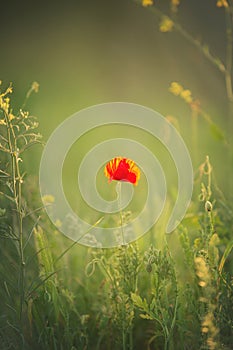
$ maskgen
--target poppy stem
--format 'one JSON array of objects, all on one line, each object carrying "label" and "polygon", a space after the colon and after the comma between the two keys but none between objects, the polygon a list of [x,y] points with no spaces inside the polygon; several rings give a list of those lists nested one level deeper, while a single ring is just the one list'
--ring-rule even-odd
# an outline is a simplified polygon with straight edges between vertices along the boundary
[{"label": "poppy stem", "polygon": [[121,199],[122,189],[121,182],[118,182],[118,201],[119,205],[120,221],[121,228],[122,242],[123,247],[126,244],[125,241],[123,226],[123,214],[121,206],[122,202],[121,204]]}]

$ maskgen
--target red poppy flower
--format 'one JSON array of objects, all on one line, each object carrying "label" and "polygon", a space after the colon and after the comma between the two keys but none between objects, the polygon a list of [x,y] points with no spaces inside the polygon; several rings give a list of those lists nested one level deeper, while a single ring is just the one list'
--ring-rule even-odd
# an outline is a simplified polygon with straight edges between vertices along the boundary
[{"label": "red poppy flower", "polygon": [[139,168],[135,165],[135,162],[129,159],[120,157],[116,157],[109,161],[105,167],[104,172],[106,177],[109,178],[109,181],[115,180],[118,181],[126,181],[131,183],[135,185],[137,185],[138,181],[140,177],[140,172]]}]

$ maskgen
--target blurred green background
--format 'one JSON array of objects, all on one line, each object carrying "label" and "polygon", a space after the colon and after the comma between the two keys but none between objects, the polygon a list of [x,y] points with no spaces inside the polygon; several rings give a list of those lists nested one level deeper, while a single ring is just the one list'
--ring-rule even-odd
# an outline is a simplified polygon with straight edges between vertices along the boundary
[{"label": "blurred green background", "polygon": [[[14,90],[11,99],[15,112],[22,106],[32,82],[36,81],[41,85],[38,94],[31,94],[26,107],[39,121],[39,130],[46,141],[56,127],[71,115],[84,108],[100,103],[117,101],[137,103],[153,109],[172,120],[186,143],[192,159],[195,175],[193,200],[188,213],[177,231],[170,235],[164,234],[170,211],[176,198],[177,178],[175,166],[169,154],[159,142],[145,132],[137,133],[122,126],[114,127],[108,126],[90,131],[74,144],[66,159],[63,173],[65,193],[75,211],[81,206],[81,215],[90,222],[96,221],[102,214],[96,216],[75,197],[80,196],[77,187],[77,168],[83,156],[97,143],[112,137],[126,137],[130,135],[152,150],[159,160],[168,180],[168,199],[160,220],[151,231],[135,244],[139,246],[139,253],[135,251],[90,249],[74,243],[58,232],[46,217],[39,218],[41,203],[37,184],[42,147],[37,145],[26,152],[22,168],[27,174],[23,189],[31,216],[24,218],[24,231],[26,243],[26,265],[19,261],[17,243],[11,246],[11,240],[4,240],[0,250],[1,258],[0,270],[1,274],[0,297],[1,304],[0,343],[5,339],[5,349],[19,349],[18,344],[28,342],[28,349],[84,349],[76,344],[89,344],[90,349],[113,349],[115,333],[120,340],[121,325],[116,333],[114,324],[124,313],[125,299],[135,311],[133,336],[136,348],[145,348],[154,335],[157,343],[157,318],[145,320],[140,317],[141,307],[136,309],[131,297],[132,290],[150,301],[153,292],[155,296],[151,303],[161,303],[165,311],[169,310],[168,324],[172,316],[173,293],[170,288],[172,283],[179,289],[179,313],[173,341],[190,349],[207,348],[202,332],[202,319],[198,312],[204,317],[211,310],[211,315],[216,314],[216,326],[220,331],[220,342],[230,347],[232,343],[232,321],[231,317],[232,301],[228,272],[232,271],[231,237],[232,233],[232,170],[232,147],[229,143],[233,131],[229,121],[233,120],[226,92],[224,77],[217,67],[209,61],[201,51],[176,31],[162,33],[159,29],[160,20],[150,7],[141,6],[140,1],[128,0],[13,1],[5,2],[1,7],[1,30],[0,79],[5,87],[12,81]],[[226,40],[225,9],[216,7],[217,0],[181,0],[175,17],[191,36],[222,61],[226,60]],[[202,180],[207,187],[208,174],[198,178],[200,165],[204,161],[208,154],[214,171],[211,175],[213,195],[207,198],[213,205],[213,216],[198,199]],[[202,112],[197,117],[196,136],[191,107],[186,102],[169,91],[170,84],[175,81],[191,91],[193,98],[199,101]],[[194,261],[198,254],[203,257],[206,249],[206,267],[211,256],[213,260],[209,272],[214,288],[201,290]],[[154,289],[156,284],[160,287],[156,276],[163,276],[174,265],[177,272],[177,282],[171,279],[169,272],[162,287],[160,300]],[[166,258],[166,243],[171,249],[172,261],[162,260],[153,265],[149,262],[150,248]],[[141,183],[135,190],[140,206],[145,198],[145,178],[142,174]],[[169,14],[170,0],[154,0],[154,8]],[[13,213],[18,213],[10,210],[7,218],[17,234],[18,230]],[[106,177],[101,194],[113,196]],[[25,272],[25,296],[19,272],[23,271],[26,266]],[[164,291],[168,287],[172,298],[163,303]],[[24,307],[22,319],[16,320],[19,305]],[[209,298],[205,308],[199,303],[203,295]],[[157,348],[162,350],[163,335]],[[140,282],[131,284],[131,276]],[[116,293],[125,298],[120,303]],[[228,197],[226,202],[221,191]],[[116,310],[122,304],[124,308]],[[5,208],[5,201],[0,205]]]},{"label": "blurred green background", "polygon": [[[216,170],[217,176],[224,186],[224,175],[226,171],[226,162],[222,163],[222,157],[227,153],[224,145],[211,132],[208,124],[199,116],[198,121],[198,137],[197,150],[193,149],[190,123],[191,117],[190,108],[179,98],[171,94],[168,89],[171,82],[176,81],[192,91],[193,96],[199,100],[203,109],[207,111],[215,123],[226,132],[227,128],[228,111],[224,79],[220,72],[193,46],[177,32],[163,33],[159,32],[159,20],[150,10],[131,0],[67,1],[36,2],[22,1],[5,2],[2,12],[1,25],[2,30],[1,43],[1,79],[6,84],[12,80],[14,87],[14,98],[15,108],[19,108],[32,81],[38,81],[40,85],[39,94],[31,96],[27,108],[39,118],[40,130],[46,140],[55,128],[69,116],[81,109],[99,103],[115,101],[124,101],[137,103],[153,108],[164,116],[171,115],[176,118],[182,135],[192,155],[195,171],[208,153]],[[178,13],[179,21],[193,36],[210,47],[210,51],[224,61],[225,57],[225,29],[224,8],[216,8],[216,0],[192,0],[181,1]],[[37,175],[41,149],[27,161],[30,169]],[[155,1],[155,6],[166,12],[169,6],[169,1]]]}]

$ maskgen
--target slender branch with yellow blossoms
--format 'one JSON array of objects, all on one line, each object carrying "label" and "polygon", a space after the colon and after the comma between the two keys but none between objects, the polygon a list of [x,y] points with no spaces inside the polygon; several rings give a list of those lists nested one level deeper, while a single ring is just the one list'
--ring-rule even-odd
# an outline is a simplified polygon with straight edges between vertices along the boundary
[{"label": "slender branch with yellow blossoms", "polygon": [[[0,191],[0,197],[2,197],[9,201],[12,208],[12,216],[16,215],[16,226],[12,222],[11,232],[8,238],[12,239],[16,242],[19,260],[19,274],[18,278],[19,300],[18,316],[20,321],[22,320],[23,308],[25,300],[25,271],[24,248],[24,229],[23,224],[25,216],[25,210],[26,206],[22,197],[22,188],[24,181],[24,175],[22,172],[20,164],[22,163],[22,153],[34,143],[38,143],[41,136],[39,133],[35,133],[34,129],[38,127],[38,124],[32,116],[27,112],[20,110],[18,114],[14,114],[10,104],[10,98],[9,96],[13,90],[11,83],[8,88],[2,92],[0,90],[0,151],[6,158],[6,162],[1,162],[0,177],[0,186],[6,188],[6,191]],[[38,91],[38,86],[35,82],[31,89],[32,91]],[[6,168],[2,169],[3,165]],[[37,89],[35,90],[35,85]]]},{"label": "slender branch with yellow blossoms", "polygon": [[[209,114],[202,108],[201,107],[200,101],[192,96],[192,94],[191,90],[184,88],[180,83],[176,82],[172,82],[169,87],[169,91],[174,95],[179,97],[185,102],[188,104],[192,112],[194,112],[198,115],[199,115],[211,126],[215,128],[217,127],[214,123]],[[220,135],[225,144],[226,145],[228,144],[227,143],[223,134],[221,135]],[[222,133],[222,132],[219,128],[217,132]]]},{"label": "slender branch with yellow blossoms", "polygon": [[[191,110],[191,116],[192,138],[192,148],[195,153],[198,148],[198,125],[197,127],[198,120],[198,116],[200,116],[206,121],[210,128],[212,132],[219,140],[223,141],[224,145],[229,148],[229,145],[222,130],[212,120],[209,114],[205,112],[201,106],[200,101],[192,96],[192,92],[188,89],[184,88],[180,83],[176,82],[172,82],[169,87],[169,91],[174,95],[181,98],[184,102],[188,104]],[[194,159],[195,157],[197,161],[197,155],[194,154]]]},{"label": "slender branch with yellow blossoms", "polygon": [[155,1],[149,0],[133,0],[137,3],[145,7],[146,7],[160,19],[159,30],[164,33],[174,30],[180,34],[188,41],[193,45],[224,75],[226,88],[227,97],[230,102],[233,102],[232,77],[232,57],[233,51],[232,47],[233,43],[233,6],[232,2],[225,0],[218,0],[215,5],[220,8],[222,7],[225,9],[226,21],[226,37],[227,41],[226,52],[226,60],[225,64],[221,61],[219,57],[215,56],[209,49],[208,45],[202,43],[197,39],[192,36],[184,27],[179,24],[174,15],[177,11],[178,7],[180,3],[180,0],[171,0],[170,3],[171,14],[165,13],[155,6],[154,7]]}]

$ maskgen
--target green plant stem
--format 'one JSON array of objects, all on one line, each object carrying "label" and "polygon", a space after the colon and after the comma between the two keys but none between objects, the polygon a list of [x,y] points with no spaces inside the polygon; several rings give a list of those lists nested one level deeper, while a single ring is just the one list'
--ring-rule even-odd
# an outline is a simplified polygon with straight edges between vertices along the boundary
[{"label": "green plant stem", "polygon": [[125,350],[126,350],[126,339],[125,328],[124,321],[123,319],[122,332],[122,349]]},{"label": "green plant stem", "polygon": [[[118,198],[120,217],[121,232],[122,238],[122,245],[125,249],[127,247],[126,246],[123,227],[123,215],[121,207],[122,203],[121,204],[122,186],[120,180],[118,183]],[[122,349],[125,350],[127,349],[127,333],[125,327],[125,305],[122,304],[122,326]],[[125,254],[126,254],[126,250],[125,250]],[[124,277],[125,279],[125,276]]]},{"label": "green plant stem", "polygon": [[226,26],[226,37],[227,41],[226,48],[226,63],[225,80],[227,95],[229,102],[233,102],[232,80],[232,69],[233,49],[233,18],[232,20],[233,13],[231,13],[233,10],[233,6],[232,8],[231,5],[225,8]]},{"label": "green plant stem", "polygon": [[98,224],[105,218],[103,217],[101,217],[101,218],[97,220],[95,224],[94,224],[84,233],[75,241],[70,245],[69,245],[67,249],[66,249],[58,256],[54,262],[54,265],[56,265],[59,260],[74,246],[86,235],[95,227],[99,225]]},{"label": "green plant stem", "polygon": [[[233,5],[231,4],[227,7],[225,7],[226,19],[226,37],[227,41],[226,50],[226,60],[225,64],[217,57],[212,54],[209,49],[207,45],[203,44],[198,40],[196,39],[183,28],[176,20],[174,16],[172,17],[160,10],[155,6],[148,6],[148,10],[155,14],[159,18],[166,17],[172,21],[174,29],[190,43],[198,49],[208,60],[210,62],[223,74],[225,78],[225,82],[227,97],[229,102],[232,103],[233,101],[232,78],[232,66],[233,44],[233,19],[232,21]],[[141,0],[134,0],[136,3],[141,5]],[[229,118],[232,119],[231,115]]]},{"label": "green plant stem", "polygon": [[198,148],[198,123],[197,125],[198,119],[198,113],[194,110],[192,110],[191,120],[192,124],[192,144],[194,155],[194,162],[196,166],[198,161],[198,156],[197,152]]},{"label": "green plant stem", "polygon": [[133,331],[131,326],[129,336],[129,349],[132,350],[133,350]]},{"label": "green plant stem", "polygon": [[20,266],[20,294],[21,292],[20,299],[20,321],[22,317],[24,298],[24,291],[25,269],[24,253],[23,234],[23,223],[22,202],[22,181],[19,166],[19,159],[17,155],[17,147],[15,135],[14,136],[14,147],[15,151],[14,153],[16,168],[17,183],[16,189],[17,187],[17,195],[18,199],[17,204],[17,210],[19,225],[19,244]]},{"label": "green plant stem", "polygon": [[233,186],[232,181],[230,176],[233,163],[233,151],[232,153],[233,145],[232,139],[233,125],[233,88],[232,84],[233,74],[232,70],[233,66],[233,28],[233,4],[232,0],[228,7],[225,8],[226,28],[226,68],[225,81],[228,100],[229,101],[228,108],[228,138],[230,145],[229,145],[228,168],[229,180],[228,183],[229,193],[231,194],[233,190]]},{"label": "green plant stem", "polygon": [[173,330],[175,326],[177,314],[178,302],[178,294],[177,296],[178,292],[176,288],[176,296],[175,303],[174,312],[170,328],[169,334],[167,338],[167,343],[168,345],[172,336]]},{"label": "green plant stem", "polygon": [[19,283],[20,295],[19,314],[19,318],[21,321],[23,312],[24,294],[24,283],[25,275],[24,277],[25,271],[24,273],[25,267],[23,245],[23,225],[22,202],[22,195],[21,190],[22,180],[19,167],[19,162],[17,145],[15,133],[10,120],[7,113],[5,113],[5,118],[7,126],[7,135],[12,167],[12,176],[13,194],[15,203],[19,229],[18,233],[18,237],[17,242],[18,240],[19,262]]},{"label": "green plant stem", "polygon": [[23,307],[24,302],[24,298],[25,290],[24,292],[25,287],[24,283],[25,279],[25,265],[23,247],[23,232],[22,217],[23,216],[19,215],[19,231],[20,229],[19,236],[19,245],[20,263],[20,307],[19,316],[20,320],[22,319]]},{"label": "green plant stem", "polygon": [[[213,65],[219,69],[219,71],[225,74],[226,70],[226,69],[225,65],[221,62],[219,58],[214,56],[209,50],[207,46],[200,43],[200,41],[196,39],[191,35],[176,21],[174,17],[172,17],[166,13],[165,13],[154,6],[147,6],[148,10],[155,14],[159,19],[166,17],[172,21],[174,29],[199,50]],[[136,3],[141,5],[141,0],[134,0]]]},{"label": "green plant stem", "polygon": [[226,74],[226,68],[224,64],[220,61],[220,59],[214,56],[210,52],[207,46],[200,43],[200,41],[192,37],[181,25],[176,22],[173,21],[174,25],[174,27],[178,33],[182,35],[185,39],[195,46],[214,66],[222,73]]}]

